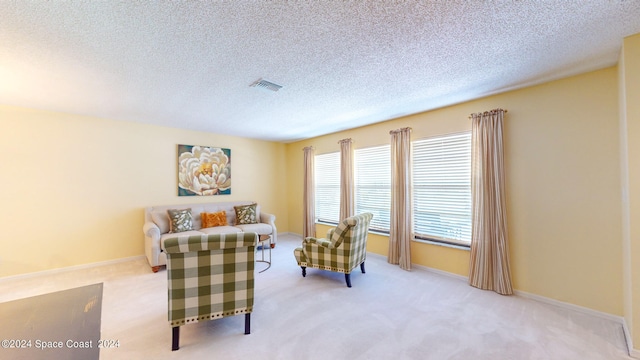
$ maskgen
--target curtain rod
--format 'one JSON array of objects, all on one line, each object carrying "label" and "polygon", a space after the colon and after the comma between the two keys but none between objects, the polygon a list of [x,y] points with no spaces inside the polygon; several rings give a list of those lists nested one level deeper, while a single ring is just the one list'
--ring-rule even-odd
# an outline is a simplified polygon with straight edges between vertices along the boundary
[{"label": "curtain rod", "polygon": [[470,119],[474,116],[472,115],[489,115],[495,113],[499,111],[503,111],[505,113],[509,112],[505,109],[498,108],[496,109],[495,109],[488,111],[476,113],[472,113],[468,118]]},{"label": "curtain rod", "polygon": [[412,128],[410,127],[404,127],[406,128],[395,129],[397,130],[392,130],[388,133],[392,134],[400,132],[407,130],[411,132],[412,130]]}]

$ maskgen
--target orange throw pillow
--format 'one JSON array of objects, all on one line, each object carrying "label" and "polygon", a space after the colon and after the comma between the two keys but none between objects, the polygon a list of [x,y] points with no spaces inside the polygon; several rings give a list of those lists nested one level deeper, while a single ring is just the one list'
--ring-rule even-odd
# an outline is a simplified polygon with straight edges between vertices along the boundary
[{"label": "orange throw pillow", "polygon": [[211,213],[201,213],[202,228],[206,228],[220,226],[228,226],[226,214],[225,210],[219,212]]}]

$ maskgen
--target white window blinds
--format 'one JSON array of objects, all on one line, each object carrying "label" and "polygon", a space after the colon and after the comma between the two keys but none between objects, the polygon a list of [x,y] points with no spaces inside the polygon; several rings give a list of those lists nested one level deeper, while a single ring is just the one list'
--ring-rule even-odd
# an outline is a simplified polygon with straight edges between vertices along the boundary
[{"label": "white window blinds", "polygon": [[471,132],[442,136],[413,141],[413,172],[414,230],[416,238],[430,239],[469,245],[471,238]]},{"label": "white window blinds", "polygon": [[381,146],[359,149],[355,150],[355,208],[356,214],[367,212],[373,213],[373,217],[370,224],[370,229],[388,233],[390,228],[390,189],[391,183],[390,166],[390,145]]},{"label": "white window blinds", "polygon": [[338,223],[339,219],[340,189],[340,152],[315,155],[315,187],[316,219],[321,222]]}]

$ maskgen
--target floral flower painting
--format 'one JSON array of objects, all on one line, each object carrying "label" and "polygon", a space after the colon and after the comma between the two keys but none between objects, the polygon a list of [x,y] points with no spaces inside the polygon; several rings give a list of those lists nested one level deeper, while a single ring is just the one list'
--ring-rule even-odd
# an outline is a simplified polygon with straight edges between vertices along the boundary
[{"label": "floral flower painting", "polygon": [[214,195],[226,195],[231,194],[231,153],[230,149],[211,147],[188,145],[178,145],[178,192],[179,196]]}]

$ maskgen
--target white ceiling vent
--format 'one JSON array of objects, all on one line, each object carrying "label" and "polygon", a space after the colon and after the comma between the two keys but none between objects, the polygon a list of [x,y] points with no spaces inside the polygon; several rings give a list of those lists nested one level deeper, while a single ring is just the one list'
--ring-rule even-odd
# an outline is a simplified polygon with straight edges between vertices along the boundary
[{"label": "white ceiling vent", "polygon": [[263,78],[259,79],[250,86],[253,87],[257,87],[276,92],[283,86],[270,82],[270,81],[263,80]]}]

